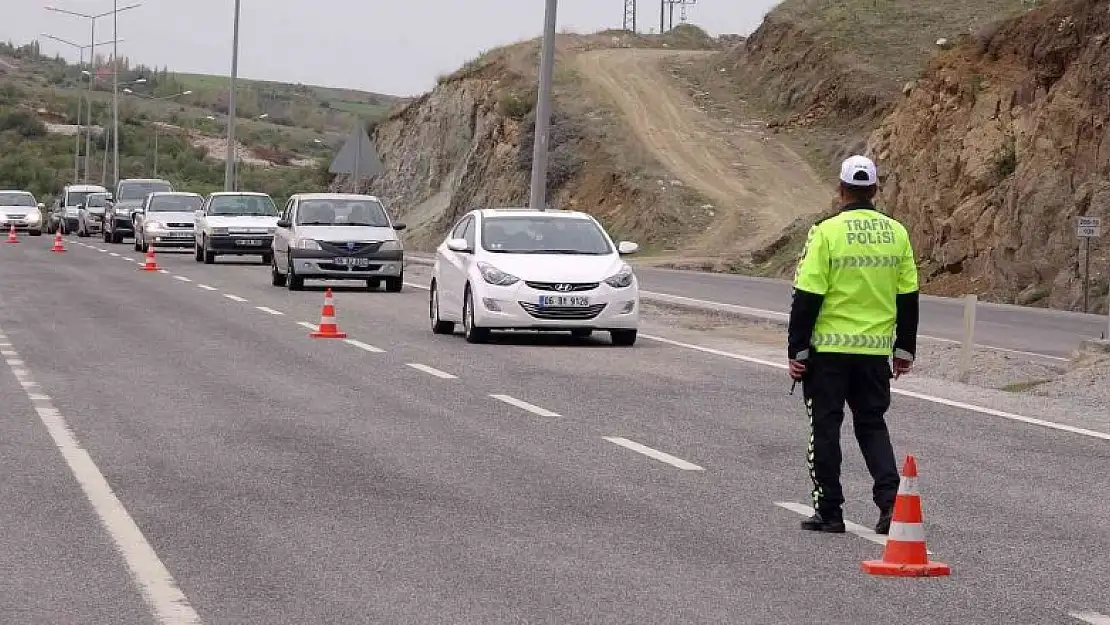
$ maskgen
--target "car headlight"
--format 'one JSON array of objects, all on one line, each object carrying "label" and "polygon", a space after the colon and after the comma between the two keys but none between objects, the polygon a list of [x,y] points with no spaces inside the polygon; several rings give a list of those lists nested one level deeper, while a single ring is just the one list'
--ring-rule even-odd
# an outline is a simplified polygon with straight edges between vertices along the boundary
[{"label": "car headlight", "polygon": [[485,262],[478,262],[477,266],[483,278],[487,283],[500,286],[509,286],[519,281],[518,277],[512,275],[502,271],[490,264]]},{"label": "car headlight", "polygon": [[319,250],[321,249],[319,245],[316,240],[310,239],[298,239],[296,245],[297,249],[308,250]]},{"label": "car headlight", "polygon": [[403,246],[400,240],[390,240],[382,242],[379,248],[379,251],[385,252],[398,251],[403,251]]},{"label": "car headlight", "polygon": [[145,224],[145,228],[152,230],[162,230],[166,229],[166,226],[160,222],[156,221],[150,221]]},{"label": "car headlight", "polygon": [[625,288],[631,286],[634,275],[631,267],[626,264],[615,274],[605,279],[604,282],[611,287],[616,288]]},{"label": "car headlight", "polygon": [[228,228],[224,227],[222,228],[216,227],[218,228],[212,228],[212,235],[228,235]]},{"label": "car headlight", "polygon": [[31,224],[35,224],[39,223],[41,219],[41,215],[37,212],[33,212],[28,214],[26,218],[27,222]]}]

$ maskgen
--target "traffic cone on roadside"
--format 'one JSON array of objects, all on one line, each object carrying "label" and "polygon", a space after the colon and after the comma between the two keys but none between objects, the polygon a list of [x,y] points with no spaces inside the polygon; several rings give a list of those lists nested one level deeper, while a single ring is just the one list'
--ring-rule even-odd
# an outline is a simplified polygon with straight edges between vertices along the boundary
[{"label": "traffic cone on roadside", "polygon": [[154,246],[149,246],[145,258],[145,264],[140,269],[144,271],[157,271],[161,269],[157,264],[155,256]]},{"label": "traffic cone on roadside", "polygon": [[862,570],[870,575],[906,577],[934,577],[950,575],[951,569],[947,564],[930,561],[925,540],[921,502],[917,489],[917,468],[915,459],[912,455],[906,457],[887,542],[881,560],[869,560],[862,563]]},{"label": "traffic cone on roadside", "polygon": [[347,338],[346,334],[339,331],[335,318],[335,309],[333,301],[333,297],[331,289],[327,288],[325,292],[325,298],[321,313],[321,320],[316,331],[310,333],[309,337],[316,338]]},{"label": "traffic cone on roadside", "polygon": [[10,228],[8,237],[6,242],[10,244],[15,244],[20,243],[16,233],[15,225],[13,223]]},{"label": "traffic cone on roadside", "polygon": [[53,246],[50,250],[51,252],[62,253],[67,251],[63,243],[63,239],[60,230],[56,234],[54,239]]}]

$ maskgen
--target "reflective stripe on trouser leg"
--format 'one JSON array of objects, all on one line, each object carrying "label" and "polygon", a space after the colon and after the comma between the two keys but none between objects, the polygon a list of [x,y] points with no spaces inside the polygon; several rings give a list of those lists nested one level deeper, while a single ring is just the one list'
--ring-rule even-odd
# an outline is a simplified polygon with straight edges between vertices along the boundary
[{"label": "reflective stripe on trouser leg", "polygon": [[812,397],[806,397],[804,401],[809,420],[809,437],[807,449],[807,465],[813,486],[811,494],[813,505],[815,511],[819,509],[819,504],[823,490],[817,478],[815,463],[815,436],[813,410],[813,401]]}]

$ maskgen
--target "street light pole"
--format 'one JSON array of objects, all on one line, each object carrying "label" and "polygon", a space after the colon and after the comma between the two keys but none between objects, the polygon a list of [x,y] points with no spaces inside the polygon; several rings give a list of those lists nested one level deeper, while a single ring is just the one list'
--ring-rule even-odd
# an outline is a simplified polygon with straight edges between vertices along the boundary
[{"label": "street light pole", "polygon": [[558,0],[547,0],[546,5],[536,113],[529,207],[541,211],[546,210],[546,187],[549,155],[548,144],[552,102],[552,87],[555,58],[556,19]]},{"label": "street light pole", "polygon": [[[118,184],[119,178],[119,79],[118,42],[113,44],[113,146],[113,188]],[[113,0],[113,38],[118,40],[118,0]]]},{"label": "street light pole", "polygon": [[233,38],[233,44],[228,104],[227,141],[225,169],[225,191],[233,191],[235,184],[236,155],[235,144],[236,88],[238,63],[239,41],[239,33],[241,1],[235,0],[234,5]]}]

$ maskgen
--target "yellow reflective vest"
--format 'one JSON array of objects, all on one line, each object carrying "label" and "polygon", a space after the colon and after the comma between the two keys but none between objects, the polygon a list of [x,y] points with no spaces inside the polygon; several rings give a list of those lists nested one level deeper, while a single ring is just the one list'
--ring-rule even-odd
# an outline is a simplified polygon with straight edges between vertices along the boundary
[{"label": "yellow reflective vest", "polygon": [[857,208],[844,211],[815,225],[810,229],[801,260],[797,268],[794,285],[797,289],[823,296],[823,302],[812,335],[811,344],[817,351],[873,355],[891,355],[893,350],[897,295],[912,293],[918,290],[918,276],[912,247],[906,228],[894,219],[870,208]]}]

